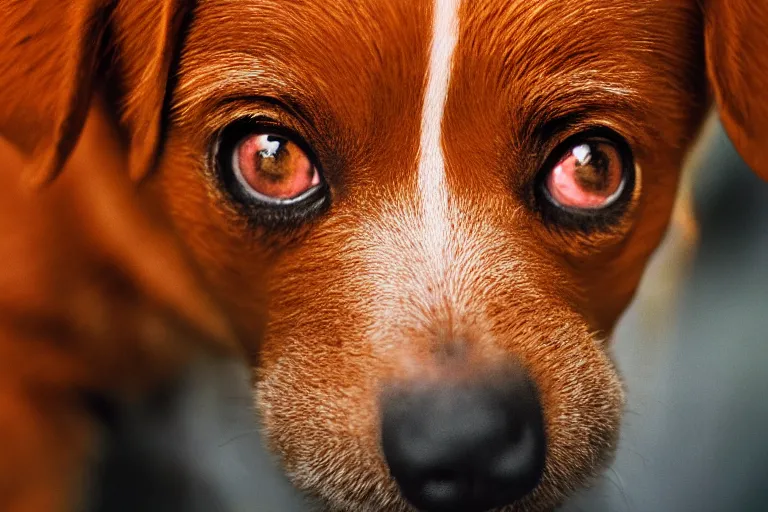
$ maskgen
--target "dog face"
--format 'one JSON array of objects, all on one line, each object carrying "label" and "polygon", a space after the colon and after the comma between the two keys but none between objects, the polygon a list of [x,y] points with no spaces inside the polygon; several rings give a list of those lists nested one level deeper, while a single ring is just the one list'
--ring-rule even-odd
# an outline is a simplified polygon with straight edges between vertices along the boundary
[{"label": "dog face", "polygon": [[[196,10],[181,57],[170,138],[157,178],[199,258],[247,324],[255,254],[269,253],[270,320],[258,370],[257,394],[269,435],[296,483],[338,510],[404,509],[395,480],[419,481],[408,498],[425,508],[437,507],[442,497],[429,495],[429,479],[461,480],[460,467],[476,463],[470,456],[415,469],[400,446],[408,418],[416,413],[390,411],[412,395],[442,388],[485,389],[527,376],[536,386],[546,440],[545,470],[539,486],[517,508],[548,509],[607,462],[617,435],[623,394],[606,349],[613,324],[632,296],[646,261],[662,236],[670,214],[680,165],[706,106],[700,45],[702,26],[693,2],[600,3],[578,2],[570,13],[560,2],[413,2],[373,1],[354,7],[305,2],[290,6],[272,1],[203,3]],[[264,155],[248,148],[266,133],[285,144],[284,178],[270,189],[264,169],[247,167]],[[603,168],[584,168],[604,182],[590,189],[584,180],[571,191],[566,168],[580,149],[603,161]],[[460,423],[443,410],[421,404],[425,422]],[[462,510],[505,505],[503,492],[497,502],[462,502]],[[484,414],[483,397],[466,405],[475,416]],[[297,163],[305,155],[323,181]],[[270,204],[284,190],[298,201]],[[444,442],[461,453],[457,433]],[[513,408],[511,424],[529,414]],[[591,196],[599,207],[580,207]]]},{"label": "dog face", "polygon": [[[623,393],[607,349],[613,325],[632,297],[647,260],[664,233],[672,207],[681,163],[708,106],[707,69],[726,125],[748,161],[760,172],[766,128],[766,76],[745,73],[767,46],[750,20],[763,19],[747,2],[727,8],[688,0],[665,2],[391,0],[360,3],[207,0],[181,12],[175,2],[139,2],[124,10],[123,25],[116,28],[123,100],[121,116],[139,171],[147,166],[155,138],[163,138],[159,162],[147,183],[162,198],[178,229],[259,360],[255,368],[257,400],[271,440],[295,483],[334,510],[407,510],[413,504],[424,510],[550,510],[607,463],[617,438]],[[266,268],[269,320],[261,346],[257,318]],[[152,121],[163,95],[147,93],[162,82],[168,86],[163,131]],[[147,54],[147,33],[164,41],[160,55]],[[743,57],[739,64],[726,64],[734,53]]]}]

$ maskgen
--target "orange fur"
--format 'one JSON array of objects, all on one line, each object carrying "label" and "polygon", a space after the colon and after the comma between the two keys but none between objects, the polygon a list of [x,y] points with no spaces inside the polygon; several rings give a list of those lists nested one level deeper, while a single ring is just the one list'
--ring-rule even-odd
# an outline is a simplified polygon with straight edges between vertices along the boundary
[{"label": "orange fur", "polygon": [[69,157],[63,176],[44,191],[31,192],[20,180],[26,162],[5,139],[0,139],[2,200],[0,204],[0,260],[4,261],[0,279],[0,448],[0,509],[10,512],[77,511],[89,479],[89,469],[99,456],[101,425],[89,406],[91,397],[119,404],[132,404],[175,376],[198,355],[240,354],[231,326],[199,279],[199,274],[154,200],[145,193],[137,194],[127,177],[127,160],[109,120],[95,110],[89,117],[76,149]]},{"label": "orange fur", "polygon": [[[550,510],[611,460],[624,400],[619,378],[611,362],[608,342],[616,320],[633,297],[647,260],[663,236],[672,212],[681,164],[710,105],[707,76],[732,138],[755,170],[765,175],[768,75],[760,20],[768,19],[768,8],[751,1],[698,1],[482,0],[463,2],[442,131],[451,210],[444,273],[436,275],[425,261],[417,182],[420,118],[424,99],[434,3],[430,1],[300,2],[287,6],[283,0],[135,1],[84,0],[55,10],[51,1],[5,1],[0,30],[4,50],[0,58],[0,132],[33,163],[36,182],[56,174],[76,142],[92,91],[109,103],[92,105],[91,112],[112,114],[134,180],[155,169],[139,187],[159,202],[253,356],[257,404],[264,415],[267,433],[296,485],[321,499],[329,510],[406,510],[379,449],[379,393],[393,383],[483,376],[514,358],[524,365],[539,387],[546,423],[548,453],[544,477],[537,490],[508,510]],[[333,197],[330,209],[300,228],[280,231],[261,226],[233,204],[218,182],[210,154],[220,130],[240,117],[268,115],[304,137],[319,158]],[[620,223],[604,233],[578,234],[544,226],[523,200],[547,153],[569,134],[596,123],[612,127],[629,141],[640,169],[639,184]],[[269,320],[262,340],[263,287],[267,283]],[[57,450],[48,443],[38,443],[37,453]],[[100,33],[102,45],[84,44]],[[42,245],[17,249],[20,257]],[[455,341],[460,350],[443,349]]]}]

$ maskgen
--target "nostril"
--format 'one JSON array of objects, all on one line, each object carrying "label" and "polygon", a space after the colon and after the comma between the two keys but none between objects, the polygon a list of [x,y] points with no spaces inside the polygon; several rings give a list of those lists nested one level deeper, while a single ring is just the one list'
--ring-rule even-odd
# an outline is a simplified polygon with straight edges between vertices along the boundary
[{"label": "nostril", "polygon": [[468,484],[459,474],[454,471],[442,470],[437,470],[427,477],[422,485],[422,492],[425,502],[433,503],[435,507],[447,507],[463,501],[470,490]]},{"label": "nostril", "polygon": [[503,449],[494,462],[488,469],[488,475],[493,478],[498,479],[506,479],[529,472],[531,463],[536,457],[537,444],[533,430],[526,427],[518,438],[516,442]]}]

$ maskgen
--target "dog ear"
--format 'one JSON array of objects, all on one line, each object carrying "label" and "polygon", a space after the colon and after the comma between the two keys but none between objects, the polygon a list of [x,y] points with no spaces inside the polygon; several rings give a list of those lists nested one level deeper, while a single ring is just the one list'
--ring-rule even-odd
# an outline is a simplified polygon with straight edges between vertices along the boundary
[{"label": "dog ear", "polygon": [[93,95],[97,91],[107,96],[129,150],[129,172],[133,179],[140,179],[154,164],[159,147],[162,111],[178,33],[188,5],[184,0],[10,0],[0,11],[0,134],[17,147],[29,160],[25,168],[25,180],[33,185],[43,184],[55,178],[78,141]]},{"label": "dog ear", "polygon": [[705,48],[708,74],[722,123],[734,145],[749,166],[763,178],[768,180],[768,2],[749,0],[705,0]]}]

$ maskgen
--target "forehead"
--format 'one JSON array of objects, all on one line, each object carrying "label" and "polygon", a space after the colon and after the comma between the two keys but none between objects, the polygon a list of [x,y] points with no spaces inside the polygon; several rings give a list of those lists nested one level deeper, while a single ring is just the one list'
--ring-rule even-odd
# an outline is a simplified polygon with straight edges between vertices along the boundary
[{"label": "forehead", "polygon": [[412,109],[418,101],[427,59],[432,6],[429,2],[405,0],[378,0],[346,2],[307,0],[205,0],[197,7],[182,61],[181,102],[207,101],[212,95],[273,96],[298,104],[321,125],[329,121],[328,117],[341,118],[348,129],[363,131],[374,116],[380,121],[392,111],[393,102],[402,110]]},{"label": "forehead", "polygon": [[[418,130],[419,118],[429,72],[433,35],[434,20],[440,10],[455,9],[458,23],[456,45],[448,54],[452,61],[446,116],[460,119],[464,130],[501,129],[519,131],[545,124],[548,119],[602,109],[622,118],[617,123],[653,126],[664,120],[653,117],[680,116],[694,86],[687,82],[701,66],[696,49],[700,29],[693,0],[455,0],[374,0],[346,2],[311,0],[204,0],[198,4],[182,61],[178,103],[193,107],[226,97],[286,97],[326,129],[365,138],[388,133]],[[496,119],[498,126],[485,121],[473,128],[472,118]]]}]

